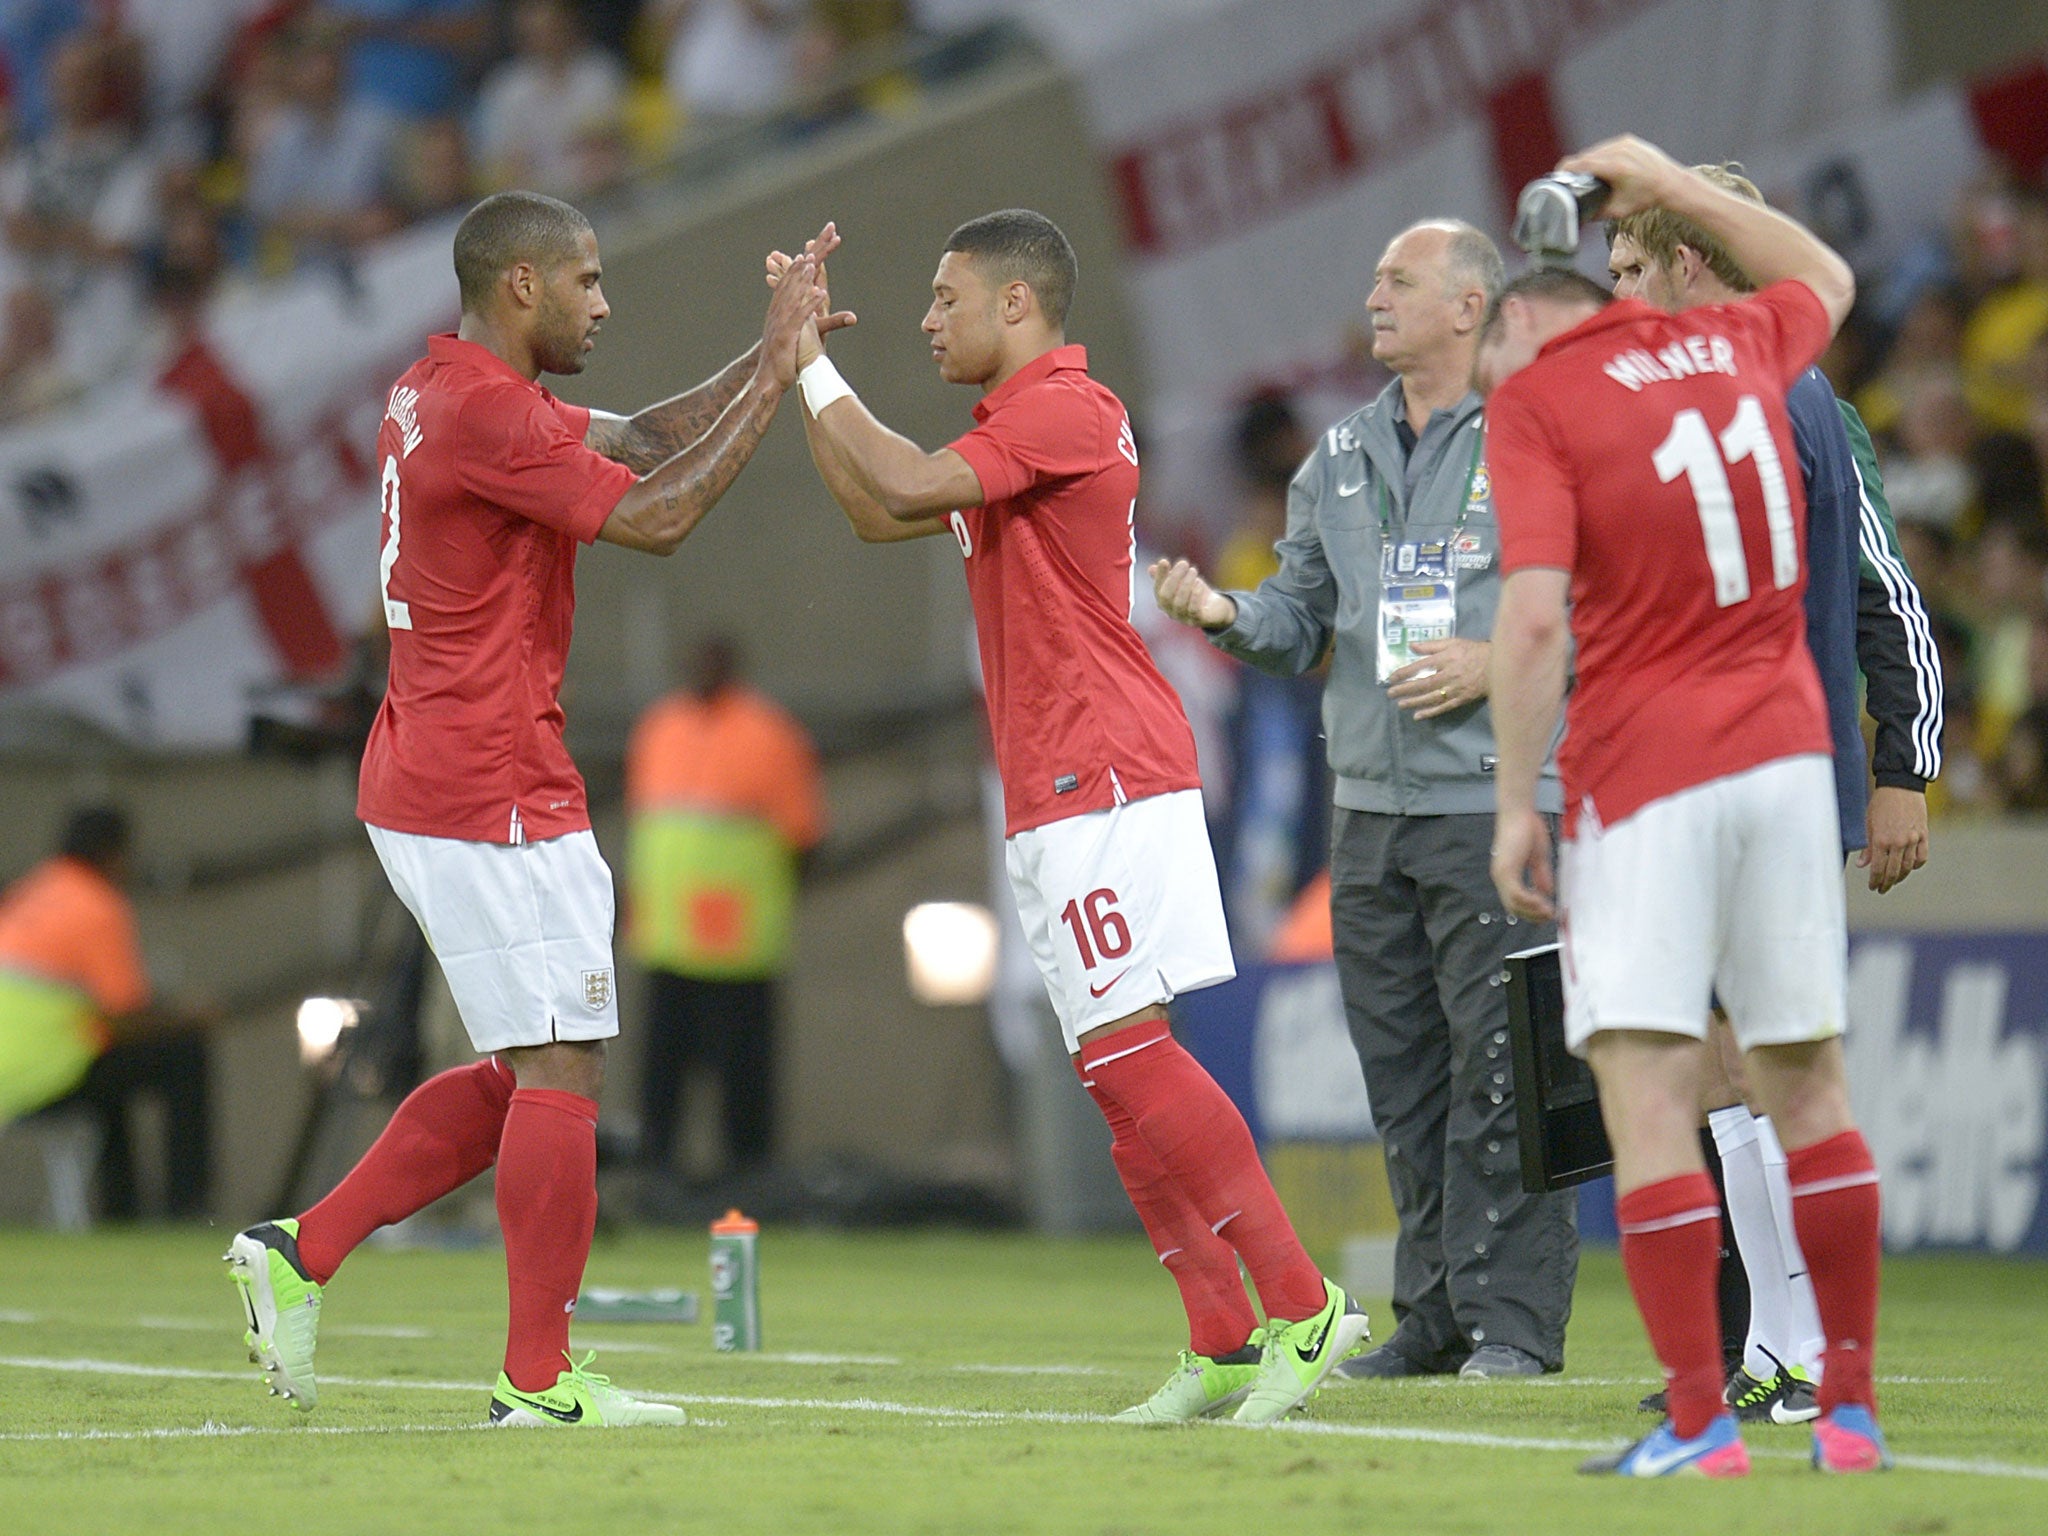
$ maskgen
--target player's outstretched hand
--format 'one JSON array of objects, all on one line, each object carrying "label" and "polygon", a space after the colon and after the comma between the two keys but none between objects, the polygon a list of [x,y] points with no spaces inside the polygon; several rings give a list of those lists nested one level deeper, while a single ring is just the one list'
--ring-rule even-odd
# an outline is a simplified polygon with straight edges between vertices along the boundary
[{"label": "player's outstretched hand", "polygon": [[1858,867],[1867,868],[1869,889],[1880,894],[1886,893],[1927,862],[1929,847],[1927,808],[1925,794],[1896,786],[1876,786],[1871,793],[1867,815],[1868,844],[1857,856]]},{"label": "player's outstretched hand", "polygon": [[1601,142],[1561,160],[1557,169],[1593,175],[1608,183],[1613,190],[1602,211],[1602,218],[1617,218],[1666,203],[1674,180],[1693,174],[1662,150],[1633,135],[1621,135]]},{"label": "player's outstretched hand", "polygon": [[1508,913],[1530,921],[1549,921],[1555,918],[1555,887],[1548,827],[1541,814],[1532,808],[1518,811],[1501,810],[1497,815],[1490,868],[1496,888]]},{"label": "player's outstretched hand", "polygon": [[1389,675],[1387,686],[1390,698],[1420,721],[1463,708],[1488,697],[1491,643],[1462,638],[1437,641],[1417,641],[1412,648],[1423,658],[1409,663]]},{"label": "player's outstretched hand", "polygon": [[798,369],[797,350],[798,335],[811,322],[825,293],[816,281],[816,264],[811,257],[796,257],[784,271],[773,292],[763,325],[761,367],[785,390],[795,382]]},{"label": "player's outstretched hand", "polygon": [[1214,590],[1191,563],[1185,560],[1168,561],[1162,558],[1154,562],[1147,570],[1154,583],[1156,601],[1163,612],[1176,621],[1205,629],[1221,629],[1233,622],[1236,616],[1236,605],[1233,599]]},{"label": "player's outstretched hand", "polygon": [[[817,333],[820,339],[834,331],[857,324],[857,315],[850,311],[834,311],[830,309],[829,289],[825,260],[841,243],[835,223],[828,221],[816,236],[806,242],[802,255],[816,261],[816,282],[826,295],[820,302],[817,314]],[[778,249],[767,254],[764,279],[771,290],[776,288],[794,258]]]}]

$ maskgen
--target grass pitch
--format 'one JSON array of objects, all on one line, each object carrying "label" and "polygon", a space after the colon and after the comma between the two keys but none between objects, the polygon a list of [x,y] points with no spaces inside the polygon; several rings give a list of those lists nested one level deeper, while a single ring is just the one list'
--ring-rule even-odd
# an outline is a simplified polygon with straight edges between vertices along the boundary
[{"label": "grass pitch", "polygon": [[[1757,1471],[1745,1484],[1623,1483],[1575,1476],[1577,1460],[1648,1427],[1634,1405],[1656,1374],[1611,1251],[1584,1257],[1565,1376],[1530,1384],[1394,1383],[1331,1387],[1289,1424],[1258,1432],[1215,1423],[1157,1431],[1100,1422],[1158,1385],[1182,1342],[1173,1290],[1139,1237],[1065,1242],[1024,1236],[766,1233],[761,1241],[766,1354],[716,1357],[705,1325],[580,1325],[575,1338],[622,1387],[687,1403],[689,1427],[609,1432],[481,1429],[502,1346],[503,1282],[499,1252],[361,1251],[330,1287],[322,1316],[320,1409],[305,1417],[269,1398],[241,1346],[237,1303],[218,1259],[230,1233],[193,1227],[66,1235],[0,1231],[0,1529],[10,1533],[355,1532],[894,1533],[1518,1532],[2040,1533],[2048,1530],[2048,1268],[1964,1257],[1896,1259],[1886,1267],[1883,1410],[1900,1468],[1887,1476],[1826,1480],[1806,1467],[1806,1430],[1763,1426],[1748,1433]],[[590,1284],[706,1290],[704,1237],[635,1232],[598,1246]],[[1365,1298],[1384,1337],[1385,1299]]]}]

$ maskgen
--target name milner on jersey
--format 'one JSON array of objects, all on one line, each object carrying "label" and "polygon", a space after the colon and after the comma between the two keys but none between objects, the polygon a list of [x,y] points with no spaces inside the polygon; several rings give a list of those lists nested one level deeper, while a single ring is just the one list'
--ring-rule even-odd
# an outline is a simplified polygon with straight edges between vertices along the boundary
[{"label": "name milner on jersey", "polygon": [[1602,366],[1604,374],[1636,393],[1649,383],[1674,381],[1710,371],[1735,376],[1738,372],[1731,343],[1721,336],[1695,334],[1681,337],[1655,352],[1636,348],[1617,354]]},{"label": "name milner on jersey", "polygon": [[417,422],[416,412],[419,395],[417,390],[407,386],[394,387],[388,403],[386,417],[400,428],[402,436],[402,456],[407,458],[422,440],[422,434]]}]

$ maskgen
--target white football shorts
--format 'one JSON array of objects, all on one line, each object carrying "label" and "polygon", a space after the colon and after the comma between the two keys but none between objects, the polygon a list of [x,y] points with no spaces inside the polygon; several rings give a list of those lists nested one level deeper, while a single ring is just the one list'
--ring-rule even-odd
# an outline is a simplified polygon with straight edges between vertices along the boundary
[{"label": "white football shorts", "polygon": [[1591,1035],[1603,1029],[1666,1031],[1705,1039],[1711,995],[1717,992],[1742,1048],[1822,1040],[1842,1033],[1846,1011],[1845,895],[1832,763],[1824,754],[1780,759],[1655,800],[1615,827],[1602,827],[1590,804],[1582,808],[1576,834],[1562,849],[1560,932],[1568,1045],[1580,1055]]},{"label": "white football shorts", "polygon": [[395,892],[419,923],[442,968],[469,1037],[480,1054],[557,1042],[607,1039],[619,1033],[613,949],[615,901],[612,877],[589,830],[517,845],[439,838],[368,826],[369,837]]},{"label": "white football shorts", "polygon": [[1134,801],[1022,831],[1006,840],[1006,863],[1027,942],[1048,988],[1068,1053],[1077,1052],[1079,1035],[1185,992],[1229,980],[1236,974],[1199,790],[1184,790]]}]

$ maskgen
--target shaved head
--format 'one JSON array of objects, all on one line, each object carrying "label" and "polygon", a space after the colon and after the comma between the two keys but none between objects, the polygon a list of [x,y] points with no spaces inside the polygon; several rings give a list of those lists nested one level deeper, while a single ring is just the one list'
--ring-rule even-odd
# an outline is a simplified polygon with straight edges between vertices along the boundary
[{"label": "shaved head", "polygon": [[475,206],[459,225],[454,240],[453,257],[464,313],[482,315],[488,310],[501,277],[516,264],[525,263],[544,273],[578,257],[581,238],[593,229],[587,217],[567,203],[534,192],[512,191],[492,195]]}]

